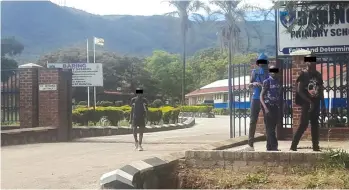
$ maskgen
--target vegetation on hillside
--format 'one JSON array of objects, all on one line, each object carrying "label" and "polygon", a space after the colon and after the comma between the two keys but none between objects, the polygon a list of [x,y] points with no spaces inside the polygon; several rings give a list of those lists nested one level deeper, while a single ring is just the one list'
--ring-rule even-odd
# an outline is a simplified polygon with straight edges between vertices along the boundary
[{"label": "vegetation on hillside", "polygon": [[[174,53],[182,53],[181,26],[179,18],[164,15],[154,16],[120,16],[116,15],[102,16],[90,14],[76,9],[61,7],[48,1],[3,1],[1,6],[2,30],[2,37],[11,36],[15,36],[26,47],[21,56],[21,60],[33,61],[37,60],[41,55],[63,48],[72,47],[86,48],[86,39],[91,38],[90,44],[92,44],[92,36],[101,37],[105,39],[105,47],[101,48],[97,46],[97,51],[111,51],[131,55],[150,55],[154,49],[159,49]],[[217,47],[217,28],[213,27],[211,23],[206,23],[196,24],[192,21],[188,21],[192,24],[188,31],[186,49],[189,56],[201,49],[213,47]],[[264,42],[261,44],[259,39],[252,39],[250,51],[257,52],[263,49],[273,54],[275,51],[275,38],[274,21],[251,21],[246,23],[247,30],[251,31],[251,35],[257,35],[253,28],[257,28],[259,34],[263,36]],[[242,37],[242,41],[246,41],[246,37]]]},{"label": "vegetation on hillside", "polygon": [[[103,63],[104,79],[104,88],[97,88],[97,92],[110,91],[119,91],[123,93],[133,93],[137,87],[143,88],[147,96],[154,99],[157,95],[164,99],[169,99],[175,101],[179,101],[181,97],[181,74],[182,70],[181,57],[179,54],[172,54],[168,52],[160,50],[154,50],[152,55],[144,58],[120,55],[112,52],[97,52],[96,57],[97,62]],[[215,81],[227,78],[227,53],[223,52],[217,48],[209,48],[197,52],[192,56],[188,58],[186,73],[186,86],[185,93],[188,93],[203,86]],[[47,62],[53,63],[56,62],[66,62],[70,63],[83,62],[86,60],[86,50],[79,48],[64,49],[44,55],[38,60],[37,64],[45,66]],[[254,54],[249,54],[247,55],[238,55],[233,58],[233,63],[248,63],[257,56]],[[75,88],[73,96],[77,101],[86,100],[86,88]]]}]

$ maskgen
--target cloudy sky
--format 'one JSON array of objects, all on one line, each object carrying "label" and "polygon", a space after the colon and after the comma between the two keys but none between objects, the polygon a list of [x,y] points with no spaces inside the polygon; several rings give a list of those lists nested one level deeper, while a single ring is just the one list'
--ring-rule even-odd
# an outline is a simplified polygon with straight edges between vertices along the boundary
[{"label": "cloudy sky", "polygon": [[[64,4],[69,7],[72,7],[83,10],[90,13],[102,15],[108,15],[112,14],[121,15],[159,15],[173,11],[173,7],[170,7],[166,1],[162,0],[50,0],[57,4],[63,5]],[[259,5],[259,7],[268,8],[271,6],[271,0],[245,0],[247,4]],[[207,2],[209,0],[202,0]],[[214,7],[211,8],[214,9]]]}]

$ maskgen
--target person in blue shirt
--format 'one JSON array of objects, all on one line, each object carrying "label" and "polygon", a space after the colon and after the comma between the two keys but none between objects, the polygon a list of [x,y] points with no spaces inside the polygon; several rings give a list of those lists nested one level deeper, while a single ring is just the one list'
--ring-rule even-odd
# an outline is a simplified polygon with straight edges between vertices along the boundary
[{"label": "person in blue shirt", "polygon": [[[248,148],[249,152],[254,150],[254,139],[258,117],[259,114],[261,109],[260,97],[260,93],[262,88],[262,82],[266,79],[268,78],[268,57],[263,53],[262,52],[257,59],[256,63],[258,66],[258,68],[252,70],[250,84],[250,88],[252,88],[251,102],[250,111],[251,109],[250,120],[249,134],[248,143],[249,147]],[[265,117],[264,120],[265,122]]]},{"label": "person in blue shirt", "polygon": [[278,151],[278,143],[276,135],[276,127],[279,116],[281,112],[280,106],[281,90],[281,86],[279,81],[276,77],[276,73],[277,74],[279,70],[274,66],[270,66],[269,71],[269,78],[263,81],[262,90],[260,96],[260,100],[264,114],[265,120],[265,125],[267,140],[267,146],[266,144],[267,151]]}]

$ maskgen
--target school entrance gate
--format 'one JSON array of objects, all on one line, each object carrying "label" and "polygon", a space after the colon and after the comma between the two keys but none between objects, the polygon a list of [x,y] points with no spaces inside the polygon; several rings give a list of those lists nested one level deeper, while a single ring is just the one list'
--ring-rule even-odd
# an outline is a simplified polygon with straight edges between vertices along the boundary
[{"label": "school entrance gate", "polygon": [[[322,75],[324,83],[324,90],[325,104],[327,112],[322,114],[319,118],[320,126],[320,137],[323,139],[349,139],[349,126],[348,122],[349,114],[349,95],[348,97],[349,87],[347,82],[349,79],[349,54],[323,54],[317,56],[317,61],[316,68]],[[270,60],[270,64],[276,65],[280,70],[278,78],[282,84],[282,100],[280,104],[283,114],[278,119],[279,123],[277,127],[277,135],[279,140],[288,140],[292,138],[293,134],[298,128],[300,117],[300,107],[294,104],[295,81],[298,76],[300,71],[305,68],[302,55],[294,57],[281,57],[275,60]],[[246,135],[247,127],[250,121],[250,96],[251,90],[248,85],[250,81],[251,70],[256,67],[254,60],[249,63],[232,65],[232,80],[233,91],[232,104],[232,112],[235,119],[234,125],[235,129],[234,136]],[[256,132],[265,133],[262,111],[260,113]],[[304,136],[307,138],[310,133],[309,127]],[[245,134],[241,134],[241,127],[245,127]]]}]

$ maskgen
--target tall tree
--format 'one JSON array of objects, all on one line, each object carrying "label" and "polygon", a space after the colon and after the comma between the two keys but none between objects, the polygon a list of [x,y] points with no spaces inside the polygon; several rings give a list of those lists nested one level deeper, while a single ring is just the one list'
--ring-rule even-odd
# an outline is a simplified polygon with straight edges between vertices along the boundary
[{"label": "tall tree", "polygon": [[228,96],[230,104],[229,108],[230,110],[230,137],[233,138],[233,132],[232,124],[233,126],[231,99],[232,101],[232,80],[231,82],[232,74],[232,56],[236,54],[241,48],[240,33],[244,28],[247,35],[248,40],[247,41],[247,51],[250,47],[250,31],[245,27],[242,28],[240,24],[243,24],[243,26],[246,26],[246,16],[247,18],[246,12],[253,10],[253,6],[246,4],[242,4],[245,3],[241,0],[231,0],[227,1],[210,1],[210,3],[215,5],[220,9],[214,13],[224,16],[224,21],[219,31],[218,36],[222,39],[221,42],[225,44],[226,42],[228,45],[228,78],[229,94]]},{"label": "tall tree", "polygon": [[[246,3],[242,0],[231,0],[227,1],[210,1],[210,3],[218,7],[218,10],[211,13],[217,17],[224,17],[224,22],[218,22],[218,31],[217,35],[220,41],[221,47],[229,49],[233,55],[240,52],[246,53],[250,51],[251,46],[251,42],[252,38],[260,39],[261,41],[262,37],[253,22],[251,22],[247,26],[247,13],[251,11],[261,10],[261,9],[252,5]],[[246,41],[242,40],[243,33],[247,39]],[[230,49],[228,41],[232,43]],[[251,29],[255,31],[253,35]]]},{"label": "tall tree", "polygon": [[[152,56],[146,58],[146,69],[150,74],[154,83],[158,87],[157,91],[161,94],[161,96],[167,99],[172,99],[172,101],[180,101],[181,97],[181,92],[177,90],[182,86],[177,82],[182,80],[181,75],[177,74],[181,72],[181,67],[180,55],[175,54],[171,54],[167,52],[163,51],[154,51]],[[188,78],[191,79],[190,72],[186,69],[186,75],[189,75]],[[185,89],[186,91],[192,89]]]},{"label": "tall tree", "polygon": [[172,6],[176,8],[176,11],[171,12],[166,14],[166,15],[178,17],[180,18],[181,28],[181,33],[183,49],[182,57],[183,61],[182,76],[182,96],[181,98],[182,104],[185,104],[185,88],[186,90],[185,83],[185,79],[186,55],[186,42],[187,34],[191,21],[189,20],[189,16],[193,13],[197,12],[199,9],[203,8],[204,4],[202,2],[194,0],[182,1],[178,1],[172,0],[174,1],[168,1],[171,7]]},{"label": "tall tree", "polygon": [[3,82],[8,80],[15,72],[11,70],[18,68],[18,64],[17,62],[14,58],[14,56],[19,55],[21,54],[24,49],[24,46],[18,41],[13,37],[8,37],[10,38],[5,38],[1,39],[1,71],[2,69],[1,76],[1,81]]}]

